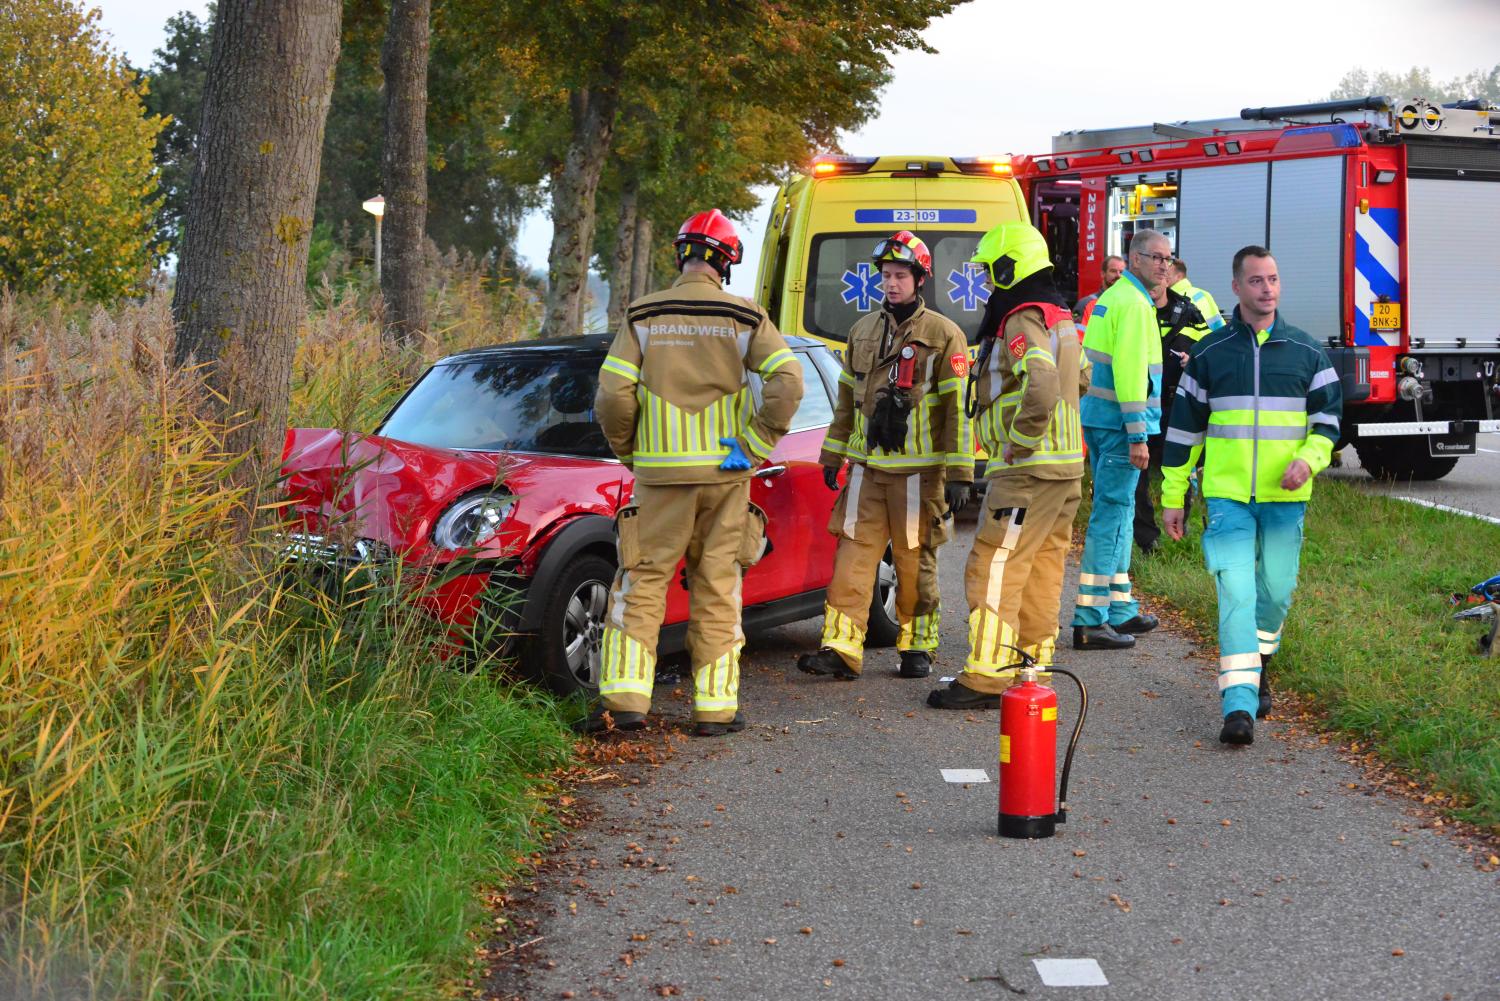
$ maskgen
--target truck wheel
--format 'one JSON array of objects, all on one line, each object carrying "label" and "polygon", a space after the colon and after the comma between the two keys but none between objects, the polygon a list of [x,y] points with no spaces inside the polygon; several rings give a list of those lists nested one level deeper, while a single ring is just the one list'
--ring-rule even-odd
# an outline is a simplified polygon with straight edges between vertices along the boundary
[{"label": "truck wheel", "polygon": [[523,668],[557,695],[566,695],[579,691],[590,693],[597,692],[600,676],[602,639],[609,594],[615,574],[614,562],[598,555],[586,554],[574,559],[554,583],[544,600],[539,628],[523,647]]},{"label": "truck wheel", "polygon": [[1373,478],[1384,480],[1407,481],[1428,481],[1440,479],[1451,471],[1458,463],[1458,456],[1429,456],[1426,437],[1412,436],[1379,440],[1356,441],[1355,447],[1362,465]]},{"label": "truck wheel", "polygon": [[896,605],[896,573],[892,551],[888,546],[877,568],[876,582],[869,615],[865,641],[866,647],[889,647],[895,644],[900,630]]}]

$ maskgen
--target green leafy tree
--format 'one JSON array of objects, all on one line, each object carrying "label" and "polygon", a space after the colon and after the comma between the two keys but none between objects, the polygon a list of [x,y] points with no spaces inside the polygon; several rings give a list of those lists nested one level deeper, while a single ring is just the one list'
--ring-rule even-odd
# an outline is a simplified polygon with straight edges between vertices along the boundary
[{"label": "green leafy tree", "polygon": [[1377,70],[1373,72],[1359,66],[1345,73],[1328,97],[1332,100],[1377,95],[1383,95],[1398,99],[1405,97],[1421,97],[1440,102],[1474,99],[1488,100],[1492,103],[1500,103],[1500,63],[1488,70],[1478,69],[1445,81],[1435,80],[1429,67],[1413,67],[1405,71]]},{"label": "green leafy tree", "polygon": [[151,150],[163,120],[144,112],[141,87],[132,71],[103,42],[96,27],[97,11],[86,12],[71,0],[9,0],[0,10],[0,144],[0,284],[28,290],[51,286],[79,290],[95,299],[109,299],[141,286],[152,255],[154,176]]}]

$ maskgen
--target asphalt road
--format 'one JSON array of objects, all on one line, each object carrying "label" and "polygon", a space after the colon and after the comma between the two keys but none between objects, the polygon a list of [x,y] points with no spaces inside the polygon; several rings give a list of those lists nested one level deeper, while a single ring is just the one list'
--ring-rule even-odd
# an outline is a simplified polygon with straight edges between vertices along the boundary
[{"label": "asphalt road", "polygon": [[[1187,640],[1160,630],[1123,654],[1065,652],[1060,664],[1084,673],[1091,705],[1073,774],[1070,817],[1053,840],[999,840],[996,830],[997,714],[928,710],[922,698],[937,682],[896,679],[892,651],[874,651],[865,677],[851,684],[803,676],[792,661],[818,641],[817,620],[752,638],[741,696],[751,727],[719,741],[683,738],[687,699],[658,687],[658,710],[669,726],[642,744],[675,751],[656,763],[605,765],[623,780],[586,786],[581,798],[592,813],[511,917],[537,922],[496,943],[496,952],[530,941],[494,960],[489,998],[928,999],[1065,998],[1170,999],[1500,999],[1499,875],[1476,868],[1475,855],[1413,814],[1409,801],[1388,797],[1315,737],[1275,718],[1260,723],[1252,748],[1220,747],[1212,665]],[[1033,960],[1093,959],[1109,986],[1047,986]],[[943,554],[946,607],[962,608],[960,582],[971,526]],[[965,651],[961,619],[949,614],[936,674],[955,674]],[[991,782],[966,786],[944,782],[944,768],[984,769]],[[1071,726],[1078,698],[1059,676],[1062,732]]]},{"label": "asphalt road", "polygon": [[1453,470],[1440,480],[1425,482],[1378,482],[1371,479],[1360,466],[1355,448],[1349,447],[1342,450],[1343,468],[1329,469],[1322,475],[1345,479],[1360,484],[1370,491],[1442,505],[1494,518],[1500,518],[1500,434],[1482,434],[1477,437],[1475,456],[1461,457]]}]

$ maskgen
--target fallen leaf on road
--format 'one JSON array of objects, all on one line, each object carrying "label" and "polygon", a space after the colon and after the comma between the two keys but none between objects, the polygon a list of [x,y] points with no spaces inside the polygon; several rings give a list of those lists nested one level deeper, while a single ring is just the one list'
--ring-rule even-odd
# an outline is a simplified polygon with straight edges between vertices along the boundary
[{"label": "fallen leaf on road", "polygon": [[960,935],[971,935],[973,934],[972,930],[960,928],[961,929],[956,929],[956,933]]},{"label": "fallen leaf on road", "polygon": [[918,882],[913,882],[911,885],[911,889],[918,890],[922,888],[922,883]]},{"label": "fallen leaf on road", "polygon": [[1400,948],[1396,948],[1391,950],[1391,955],[1398,957],[1404,956],[1405,954],[1404,950]]},{"label": "fallen leaf on road", "polygon": [[769,945],[773,945],[777,944],[777,939],[773,937],[771,938],[767,938],[763,940],[763,944]]},{"label": "fallen leaf on road", "polygon": [[809,926],[804,926],[799,929],[800,933],[804,935],[811,935],[813,931],[813,928]]},{"label": "fallen leaf on road", "polygon": [[1123,913],[1131,913],[1131,905],[1117,894],[1110,894],[1108,898],[1110,902],[1115,904]]},{"label": "fallen leaf on road", "polygon": [[832,960],[832,965],[835,967],[843,967],[845,964],[845,960],[842,958],[836,958]]},{"label": "fallen leaf on road", "polygon": [[1232,825],[1232,821],[1229,819],[1222,819],[1220,822],[1222,827],[1223,826],[1227,827]]},{"label": "fallen leaf on road", "polygon": [[1075,849],[1072,853],[1074,857],[1085,857],[1087,854],[1085,850],[1079,849]]}]

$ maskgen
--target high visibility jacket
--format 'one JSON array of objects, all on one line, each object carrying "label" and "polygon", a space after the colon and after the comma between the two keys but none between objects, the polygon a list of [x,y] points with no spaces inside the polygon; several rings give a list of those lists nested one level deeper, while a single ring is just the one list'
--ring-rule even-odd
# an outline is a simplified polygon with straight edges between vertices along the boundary
[{"label": "high visibility jacket", "polygon": [[1297,458],[1306,462],[1314,476],[1327,466],[1340,432],[1342,401],[1340,381],[1322,347],[1306,333],[1284,322],[1278,313],[1269,330],[1254,331],[1242,321],[1237,307],[1232,322],[1198,342],[1180,382],[1165,439],[1163,506],[1182,508],[1189,474],[1204,451],[1203,495],[1241,501],[1306,501],[1312,494],[1312,476],[1295,491],[1284,490],[1279,483],[1287,467]]},{"label": "high visibility jacket", "polygon": [[1198,308],[1204,319],[1202,324],[1184,328],[1182,332],[1195,341],[1199,340],[1208,333],[1223,328],[1225,323],[1214,299],[1207,291],[1194,286],[1185,278],[1171,286],[1172,290],[1186,296]]},{"label": "high visibility jacket", "polygon": [[[730,451],[719,439],[734,437],[751,460],[765,460],[786,431],[804,392],[800,365],[763,309],[752,301],[724,292],[716,275],[687,272],[670,287],[632,302],[601,366],[595,414],[615,454],[633,470],[639,482],[654,484],[714,483],[748,478],[751,471],[726,471],[718,468]],[[754,371],[763,379],[761,406],[756,410],[747,378]]]},{"label": "high visibility jacket", "polygon": [[[866,314],[851,328],[839,380],[838,401],[820,456],[822,466],[839,466],[844,460],[887,472],[904,473],[945,467],[948,481],[971,482],[975,458],[972,426],[965,414],[963,398],[968,368],[967,342],[962,331],[950,320],[926,308],[920,297],[915,312],[898,326],[887,308]],[[867,425],[874,412],[879,392],[890,385],[890,372],[902,348],[908,344],[916,349],[916,372],[911,394],[912,404],[904,447],[895,453],[867,443]]]},{"label": "high visibility jacket", "polygon": [[1083,426],[1125,431],[1129,442],[1144,442],[1149,435],[1158,433],[1160,420],[1161,340],[1154,301],[1134,274],[1127,271],[1096,300],[1083,342],[1086,357],[1092,364],[1092,381],[1080,406]]},{"label": "high visibility jacket", "polygon": [[[971,379],[978,412],[974,426],[980,442],[990,457],[985,472],[987,479],[1020,473],[1046,479],[1071,479],[1083,476],[1084,457],[1079,410],[1080,397],[1089,385],[1089,376],[1070,311],[1047,303],[1025,303],[1012,310],[1002,321],[1001,334],[983,347]],[[1007,446],[1013,450],[1012,462],[1007,465],[1002,456]]]}]

